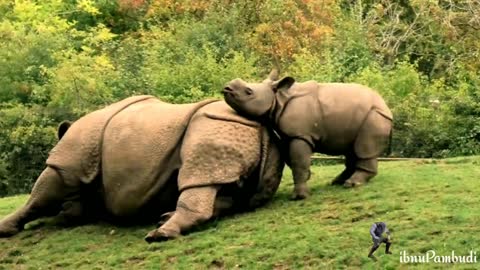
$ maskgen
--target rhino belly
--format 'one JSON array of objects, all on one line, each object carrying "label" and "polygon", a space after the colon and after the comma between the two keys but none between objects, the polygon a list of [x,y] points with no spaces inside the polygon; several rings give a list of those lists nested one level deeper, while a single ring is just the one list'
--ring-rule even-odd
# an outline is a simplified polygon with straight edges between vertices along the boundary
[{"label": "rhino belly", "polygon": [[344,108],[324,108],[322,117],[316,128],[316,132],[317,138],[314,138],[316,151],[322,153],[330,155],[338,155],[345,154],[346,152],[351,150],[356,139],[359,131],[369,111],[369,107],[365,106],[358,106],[355,110],[351,110]]},{"label": "rhino belly", "polygon": [[318,137],[314,139],[314,143],[315,147],[314,152],[322,153],[329,155],[339,155],[344,154],[352,149],[355,140],[357,135],[358,129],[360,125],[356,125],[350,126],[346,125],[342,125],[338,123],[334,123],[333,125],[326,125],[323,130],[317,132]]}]

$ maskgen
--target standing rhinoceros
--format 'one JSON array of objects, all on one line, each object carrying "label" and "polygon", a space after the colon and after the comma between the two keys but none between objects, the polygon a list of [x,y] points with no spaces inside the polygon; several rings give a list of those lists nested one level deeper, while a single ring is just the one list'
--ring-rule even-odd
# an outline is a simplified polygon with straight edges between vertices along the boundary
[{"label": "standing rhinoceros", "polygon": [[60,211],[63,216],[82,220],[94,209],[103,209],[102,213],[119,221],[147,217],[167,219],[159,228],[150,232],[145,239],[149,242],[173,238],[195,225],[205,221],[216,215],[237,209],[250,209],[266,202],[272,197],[279,185],[284,164],[280,157],[279,152],[265,128],[238,115],[222,101],[208,100],[197,103],[176,105],[163,102],[152,96],[135,96],[116,103],[82,117],[71,125],[64,123],[59,126],[59,142],[51,151],[46,163],[47,167],[37,179],[26,205],[0,221],[0,237],[8,237],[22,230],[25,224],[40,217],[57,215]]},{"label": "standing rhinoceros", "polygon": [[258,120],[262,120],[277,131],[282,139],[284,146],[288,149],[289,165],[291,167],[295,185],[292,199],[304,199],[308,194],[307,181],[310,177],[310,157],[313,152],[346,156],[346,169],[334,179],[333,184],[344,184],[347,188],[363,184],[377,174],[377,158],[385,148],[391,134],[393,116],[390,110],[380,95],[368,87],[357,84],[335,83],[320,83],[313,81],[298,83],[291,77],[286,77],[276,82],[277,74],[275,70],[261,83],[247,83],[240,79],[236,79],[228,83],[224,89],[225,101],[242,115]]}]

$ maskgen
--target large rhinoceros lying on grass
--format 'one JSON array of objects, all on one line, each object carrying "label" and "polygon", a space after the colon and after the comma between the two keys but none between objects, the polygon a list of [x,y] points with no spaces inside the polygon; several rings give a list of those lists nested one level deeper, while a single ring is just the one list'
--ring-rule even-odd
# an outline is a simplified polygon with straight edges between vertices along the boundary
[{"label": "large rhinoceros lying on grass", "polygon": [[97,210],[102,209],[101,213],[117,221],[133,220],[148,217],[158,220],[164,219],[163,225],[149,233],[145,239],[149,242],[173,238],[195,225],[210,219],[214,216],[238,210],[245,210],[260,206],[272,197],[279,185],[284,164],[280,157],[279,152],[265,128],[238,115],[222,101],[207,100],[199,103],[175,105],[163,102],[151,96],[135,96],[121,101],[86,115],[71,125],[64,123],[59,126],[59,142],[52,150],[46,162],[47,167],[37,179],[26,205],[0,221],[0,237],[11,236],[21,231],[26,223],[44,216],[60,215],[81,221]]}]

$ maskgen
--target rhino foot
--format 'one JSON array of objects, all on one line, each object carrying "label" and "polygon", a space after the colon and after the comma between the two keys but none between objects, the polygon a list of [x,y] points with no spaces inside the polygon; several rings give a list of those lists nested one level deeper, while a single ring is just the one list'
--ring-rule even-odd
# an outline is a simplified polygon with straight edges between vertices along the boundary
[{"label": "rhino foot", "polygon": [[335,178],[331,181],[331,185],[343,185],[346,181],[347,180],[339,177],[337,177]]},{"label": "rhino foot", "polygon": [[350,179],[346,180],[343,186],[347,188],[352,188],[360,186],[364,184],[365,184],[365,182],[359,181],[353,181]]},{"label": "rhino foot", "polygon": [[345,182],[352,176],[352,172],[348,171],[350,170],[345,169],[344,171],[337,176],[331,181],[331,185],[344,185]]},{"label": "rhino foot", "polygon": [[10,237],[20,232],[22,230],[10,222],[7,221],[9,220],[2,220],[4,221],[0,221],[0,238],[5,238]]},{"label": "rhino foot", "polygon": [[361,170],[357,170],[350,178],[345,181],[344,186],[344,187],[349,188],[357,187],[366,184],[375,174],[376,173],[372,173]]},{"label": "rhino foot", "polygon": [[302,184],[295,185],[293,193],[291,197],[292,200],[302,200],[307,198],[308,196],[309,198],[309,191],[308,187],[306,183],[302,183]]},{"label": "rhino foot", "polygon": [[162,228],[158,228],[158,229],[150,231],[146,236],[144,239],[149,243],[165,241],[176,238],[181,235],[180,234],[179,232],[170,230],[166,230]]},{"label": "rhino foot", "polygon": [[353,177],[347,180],[346,180],[343,186],[347,188],[351,188],[358,187],[367,183],[367,181],[366,179],[358,178],[353,178]]}]

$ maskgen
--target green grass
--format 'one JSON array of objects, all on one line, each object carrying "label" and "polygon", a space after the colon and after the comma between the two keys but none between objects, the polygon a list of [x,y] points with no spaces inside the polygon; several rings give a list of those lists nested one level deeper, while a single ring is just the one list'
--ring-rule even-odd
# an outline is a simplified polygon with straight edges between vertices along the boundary
[{"label": "green grass", "polygon": [[[312,196],[304,201],[289,201],[292,184],[290,170],[286,170],[284,180],[273,202],[255,212],[237,215],[210,222],[199,230],[173,241],[148,245],[142,238],[154,226],[120,227],[104,223],[71,228],[60,227],[51,219],[35,223],[14,238],[0,240],[0,269],[171,269],[330,269],[334,268],[401,269],[419,268],[426,269],[453,266],[434,264],[399,264],[399,252],[404,249],[410,254],[422,254],[429,250],[435,250],[437,254],[448,255],[453,250],[458,254],[466,254],[472,249],[477,251],[480,261],[480,157],[464,157],[429,163],[411,162],[385,162],[380,164],[380,174],[368,185],[352,190],[328,185],[329,181],[343,168],[339,166],[312,166],[313,176],[309,183],[312,190]],[[393,232],[392,255],[384,255],[384,245],[375,253],[379,261],[375,262],[366,257],[371,245],[369,229],[374,221],[385,221]],[[24,203],[26,195],[0,199],[0,218]],[[480,267],[480,263],[473,265],[454,265],[459,269]]]}]

